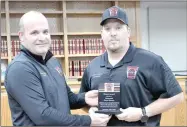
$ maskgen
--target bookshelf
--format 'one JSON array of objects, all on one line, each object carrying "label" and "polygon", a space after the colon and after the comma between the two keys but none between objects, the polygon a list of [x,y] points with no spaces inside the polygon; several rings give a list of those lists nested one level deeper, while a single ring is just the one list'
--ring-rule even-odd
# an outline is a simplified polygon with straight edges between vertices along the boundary
[{"label": "bookshelf", "polygon": [[8,60],[8,57],[1,57],[1,60]]},{"label": "bookshelf", "polygon": [[67,35],[72,35],[73,36],[78,35],[76,36],[81,35],[100,35],[102,33],[100,32],[69,32],[71,33],[67,33]]},{"label": "bookshelf", "polygon": [[[42,13],[46,15],[51,15],[55,14],[55,15],[59,14],[63,14],[63,11],[39,11]],[[12,15],[16,14],[14,15],[18,14],[22,14],[21,15],[27,12],[28,11],[10,11],[9,13]]]},{"label": "bookshelf", "polygon": [[[63,35],[63,32],[59,32],[55,33],[51,33],[50,32],[51,36],[55,36],[56,34],[56,36],[59,35]],[[9,35],[13,36],[17,36],[18,38],[18,33],[12,33]],[[5,34],[2,35],[7,36]]]},{"label": "bookshelf", "polygon": [[[81,78],[84,70],[87,65],[90,61],[104,52],[104,50],[99,39],[102,39],[100,34],[101,28],[100,23],[102,14],[105,9],[114,5],[117,5],[125,9],[128,15],[132,35],[131,40],[137,47],[141,46],[140,40],[139,23],[139,8],[140,6],[138,1],[133,1],[129,0],[119,1],[114,0],[110,1],[79,1],[57,0],[31,0],[11,0],[7,1],[3,0],[1,2],[1,38],[6,44],[5,49],[4,49],[7,53],[7,55],[1,56],[1,60],[6,61],[7,65],[15,57],[16,53],[13,53],[15,47],[16,50],[16,45],[12,43],[19,43],[19,38],[17,33],[19,29],[18,24],[20,19],[23,14],[31,10],[39,11],[44,14],[47,18],[49,22],[50,31],[52,42],[52,48],[58,45],[57,50],[61,50],[61,52],[57,51],[57,53],[55,47],[52,51],[54,55],[61,63],[65,74],[67,78],[68,85],[80,85],[80,81],[76,80]],[[80,72],[74,72],[77,74],[72,73],[72,69]],[[80,66],[81,63],[84,66]],[[73,76],[74,80],[71,80]]]},{"label": "bookshelf", "polygon": [[95,56],[99,56],[101,54],[72,54],[68,56],[71,57],[84,57]]}]

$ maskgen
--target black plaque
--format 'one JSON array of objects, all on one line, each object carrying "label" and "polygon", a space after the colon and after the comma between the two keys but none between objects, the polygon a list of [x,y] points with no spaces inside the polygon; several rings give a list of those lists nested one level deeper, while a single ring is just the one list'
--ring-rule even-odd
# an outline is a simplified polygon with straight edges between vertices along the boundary
[{"label": "black plaque", "polygon": [[103,83],[105,84],[101,84],[99,85],[98,104],[98,111],[96,111],[96,113],[111,114],[111,115],[114,114],[119,114],[121,113],[120,108],[120,83]]}]

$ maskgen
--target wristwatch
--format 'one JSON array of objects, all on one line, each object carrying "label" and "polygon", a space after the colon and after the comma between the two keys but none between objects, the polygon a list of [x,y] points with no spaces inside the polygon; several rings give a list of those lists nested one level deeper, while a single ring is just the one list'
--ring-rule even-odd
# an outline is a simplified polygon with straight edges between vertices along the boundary
[{"label": "wristwatch", "polygon": [[144,107],[140,108],[142,109],[142,113],[141,122],[147,122],[149,118],[146,114],[146,111]]}]

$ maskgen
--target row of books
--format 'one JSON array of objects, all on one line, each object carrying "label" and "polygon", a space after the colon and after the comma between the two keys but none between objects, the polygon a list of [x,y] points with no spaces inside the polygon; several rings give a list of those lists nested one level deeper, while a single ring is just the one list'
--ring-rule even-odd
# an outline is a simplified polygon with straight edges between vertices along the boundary
[{"label": "row of books", "polygon": [[[63,55],[64,53],[64,45],[63,40],[52,40],[50,50],[54,55]],[[12,56],[17,56],[15,55],[19,54],[20,50],[20,41],[18,40],[14,40],[10,41],[12,42],[12,51],[11,49],[12,53]],[[2,40],[1,43],[1,57],[7,57],[8,55],[7,41],[6,40]]]},{"label": "row of books", "polygon": [[[85,70],[85,69],[90,62],[92,60],[73,60],[69,61],[69,76],[82,76]],[[1,80],[4,80],[5,76],[6,69],[8,64],[6,60],[1,60]]]},{"label": "row of books", "polygon": [[15,55],[19,54],[20,50],[20,41],[18,40],[12,40],[12,56],[17,56]]},{"label": "row of books", "polygon": [[82,76],[85,70],[85,69],[90,62],[92,60],[73,60],[69,61],[69,76]]},{"label": "row of books", "polygon": [[64,55],[64,45],[63,40],[52,40],[50,50],[54,55]]},{"label": "row of books", "polygon": [[[78,39],[72,39],[68,40],[68,48],[69,54],[100,54],[104,52],[105,50],[105,48],[102,39],[98,38],[80,38]],[[64,45],[63,40],[59,39],[54,39],[56,40],[52,40],[51,48],[50,49],[54,55],[64,55]],[[12,40],[11,42],[12,46],[11,50],[12,52],[12,56],[16,56],[20,51],[20,41],[18,40]],[[1,47],[1,57],[7,57],[8,55],[7,41],[6,40],[2,40]]]},{"label": "row of books", "polygon": [[82,39],[72,39],[68,40],[68,48],[69,54],[100,54],[104,52],[105,50],[105,49],[102,39],[98,38],[87,38],[89,39],[85,38],[86,39],[80,38]]},{"label": "row of books", "polygon": [[7,41],[6,40],[2,40],[1,43],[1,57],[7,57],[8,55]]},{"label": "row of books", "polygon": [[[64,45],[63,40],[52,40],[51,43],[50,51],[55,55],[63,55],[64,53]],[[12,52],[13,56],[17,56],[15,55],[19,54],[20,50],[20,41],[12,40]]]}]

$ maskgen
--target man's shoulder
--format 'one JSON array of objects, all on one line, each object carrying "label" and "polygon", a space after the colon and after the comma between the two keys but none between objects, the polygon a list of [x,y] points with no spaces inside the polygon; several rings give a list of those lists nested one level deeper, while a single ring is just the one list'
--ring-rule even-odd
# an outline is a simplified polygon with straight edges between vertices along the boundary
[{"label": "man's shoulder", "polygon": [[93,66],[91,67],[96,66],[100,66],[101,61],[104,54],[102,54],[96,57],[92,60],[90,61],[89,66]]},{"label": "man's shoulder", "polygon": [[31,68],[32,66],[32,62],[28,57],[21,53],[15,57],[8,66],[7,68],[7,72],[9,71],[13,71],[16,70],[14,71],[20,70],[20,71],[24,69],[25,68]]},{"label": "man's shoulder", "polygon": [[23,52],[19,52],[21,53],[16,56],[15,57],[12,61],[11,63],[18,62],[23,62],[30,61],[29,57],[24,53]]},{"label": "man's shoulder", "polygon": [[[149,65],[154,66],[154,65],[159,66],[163,66],[164,68],[168,68],[168,66],[162,57],[162,56],[159,55],[154,53],[154,52],[149,51],[141,48],[137,48],[137,52],[135,56],[136,59],[142,62],[143,61],[147,64],[145,65]],[[147,61],[149,62],[146,62]]]},{"label": "man's shoulder", "polygon": [[60,62],[56,57],[52,57],[47,61],[53,64],[56,63],[54,64],[59,64],[60,66]]},{"label": "man's shoulder", "polygon": [[155,53],[145,49],[140,48],[136,48],[136,56],[140,58],[144,58],[148,59],[152,60],[150,59],[158,60],[162,57],[161,56],[157,54],[155,54]]}]

